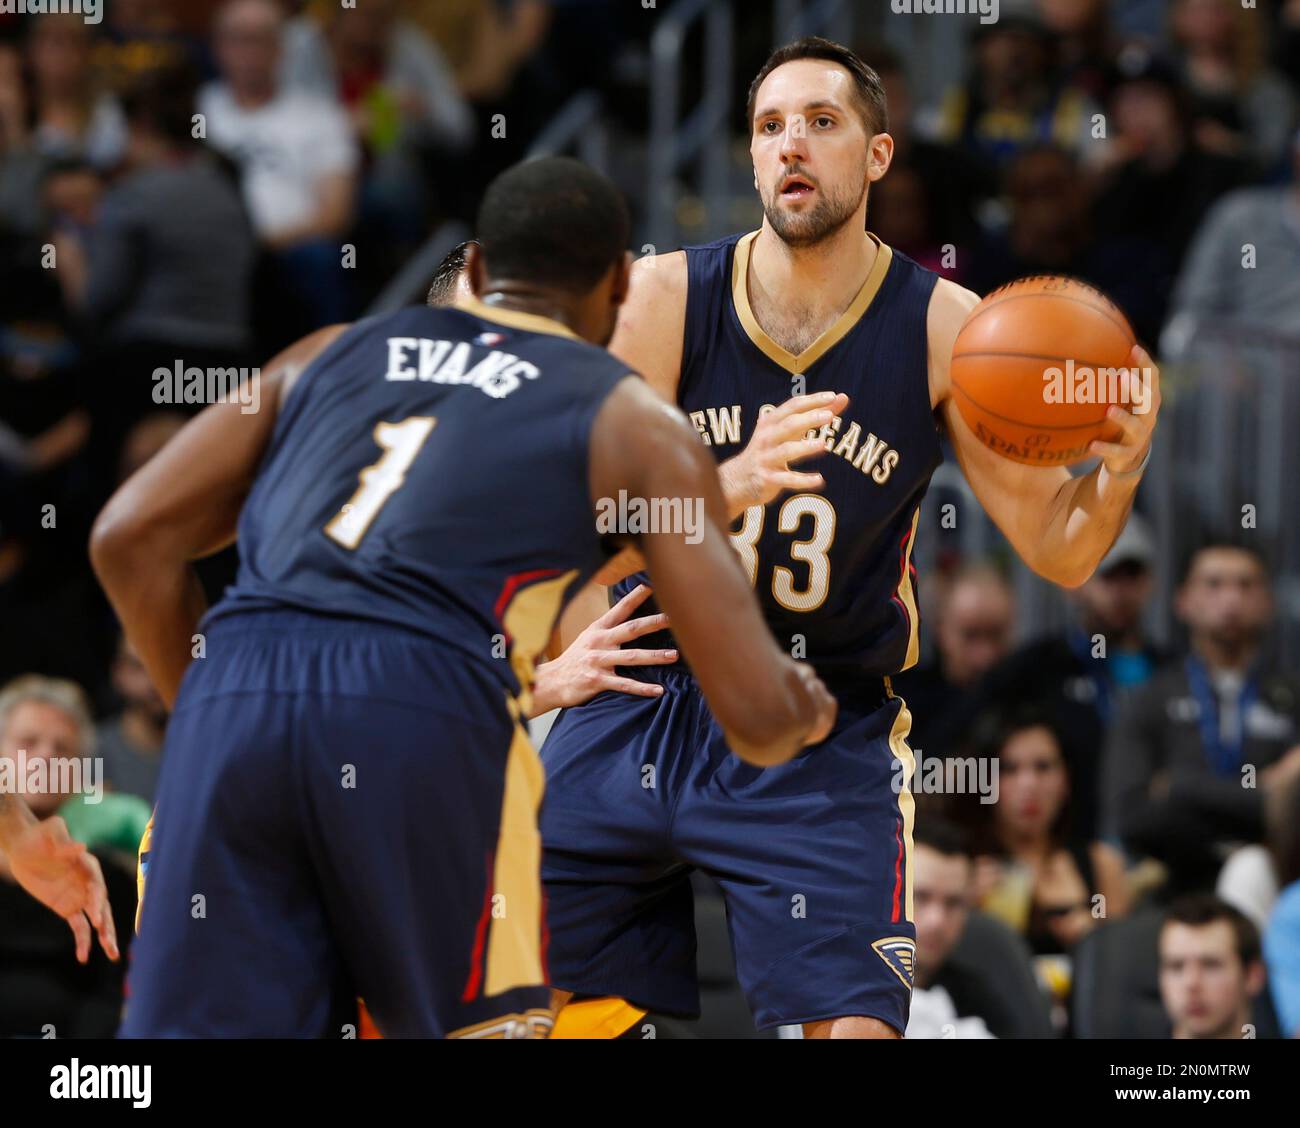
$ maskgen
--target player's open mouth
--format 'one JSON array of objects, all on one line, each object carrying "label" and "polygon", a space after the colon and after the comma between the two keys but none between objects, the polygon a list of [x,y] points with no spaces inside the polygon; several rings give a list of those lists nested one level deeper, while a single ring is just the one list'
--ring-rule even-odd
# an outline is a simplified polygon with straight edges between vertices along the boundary
[{"label": "player's open mouth", "polygon": [[811,195],[815,188],[808,180],[797,176],[792,176],[783,181],[780,194],[783,198],[792,199],[802,199]]}]

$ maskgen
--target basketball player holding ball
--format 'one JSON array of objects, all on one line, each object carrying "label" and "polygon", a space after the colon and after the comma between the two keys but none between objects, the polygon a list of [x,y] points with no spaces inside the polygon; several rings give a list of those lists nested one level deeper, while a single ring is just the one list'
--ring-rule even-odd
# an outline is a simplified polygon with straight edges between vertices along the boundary
[{"label": "basketball player holding ball", "polygon": [[[560,714],[542,752],[549,782],[542,816],[552,984],[567,1005],[556,1031],[580,1037],[584,1010],[606,1036],[625,1031],[645,1012],[689,1016],[698,1012],[690,871],[704,869],[724,890],[738,975],[760,1028],[800,1023],[807,1037],[900,1037],[908,1019],[915,945],[911,900],[910,714],[888,679],[917,661],[919,641],[912,548],[921,503],[947,434],[976,497],[1029,567],[1052,582],[1073,588],[1088,579],[1126,520],[1148,454],[1159,403],[1158,374],[1117,310],[1093,290],[1065,279],[1036,280],[985,300],[926,270],[865,232],[869,186],[888,172],[893,151],[880,79],[848,49],[811,38],[776,51],[751,86],[748,109],[755,181],[766,215],[759,231],[639,261],[611,350],[686,413],[718,461],[738,550],[778,643],[811,662],[840,702],[831,736],[780,767],[758,770],[732,756],[684,664],[626,671],[663,688],[656,698],[606,693]],[[1148,373],[1140,410],[1130,411],[1044,377],[1047,368],[1132,365]],[[1067,463],[1099,456],[1092,472],[1073,479]]]}]

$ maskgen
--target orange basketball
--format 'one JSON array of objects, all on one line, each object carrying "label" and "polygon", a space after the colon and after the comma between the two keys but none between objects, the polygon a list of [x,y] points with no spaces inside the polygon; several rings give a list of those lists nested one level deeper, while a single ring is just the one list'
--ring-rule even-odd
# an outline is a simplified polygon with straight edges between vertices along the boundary
[{"label": "orange basketball", "polygon": [[962,418],[984,444],[1007,459],[1031,465],[1066,465],[1089,459],[1088,446],[1095,438],[1114,442],[1122,432],[1105,418],[1110,403],[1141,411],[1141,389],[1128,367],[1135,337],[1124,314],[1100,291],[1073,278],[1039,275],[1015,281],[989,293],[971,313],[956,338],[951,366],[954,395]]}]

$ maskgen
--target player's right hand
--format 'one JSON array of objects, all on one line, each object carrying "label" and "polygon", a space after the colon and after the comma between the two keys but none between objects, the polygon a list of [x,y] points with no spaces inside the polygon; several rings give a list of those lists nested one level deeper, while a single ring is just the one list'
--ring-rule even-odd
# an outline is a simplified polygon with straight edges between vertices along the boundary
[{"label": "player's right hand", "polygon": [[847,408],[848,398],[844,393],[820,392],[790,398],[770,411],[761,414],[748,444],[742,452],[722,464],[719,469],[730,515],[737,516],[753,505],[764,505],[786,490],[819,490],[825,484],[821,474],[791,470],[791,465],[826,452],[825,441],[819,436],[807,437],[809,432],[824,427]]},{"label": "player's right hand", "polygon": [[559,657],[538,667],[533,693],[533,716],[554,708],[581,705],[601,692],[610,691],[654,698],[663,694],[663,685],[617,675],[617,667],[664,665],[678,661],[677,649],[622,649],[625,643],[668,628],[668,616],[662,613],[632,618],[633,612],[653,594],[649,585],[641,584],[588,626]]},{"label": "player's right hand", "polygon": [[796,665],[806,690],[812,699],[816,708],[816,720],[804,739],[804,747],[819,743],[826,739],[833,729],[837,717],[838,703],[809,664],[801,662]]},{"label": "player's right hand", "polygon": [[85,964],[90,957],[92,925],[105,952],[114,961],[119,957],[113,918],[99,861],[82,844],[71,839],[63,819],[56,816],[31,823],[11,843],[7,855],[12,874],[22,888],[65,920],[74,934],[78,961]]}]

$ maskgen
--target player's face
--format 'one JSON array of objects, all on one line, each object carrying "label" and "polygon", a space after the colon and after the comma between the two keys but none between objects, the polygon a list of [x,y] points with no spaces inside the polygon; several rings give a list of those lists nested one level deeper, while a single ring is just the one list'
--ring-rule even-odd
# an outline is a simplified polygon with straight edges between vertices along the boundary
[{"label": "player's face", "polygon": [[18,752],[25,751],[25,768],[18,768],[29,782],[38,778],[33,773],[33,764],[38,759],[46,760],[45,778],[52,786],[25,796],[29,806],[37,816],[43,818],[53,814],[68,796],[54,787],[56,780],[70,778],[67,774],[53,770],[58,761],[80,756],[80,733],[76,722],[60,708],[46,702],[28,701],[20,704],[11,713],[0,742],[0,757],[5,757],[19,764]]},{"label": "player's face", "polygon": [[1068,799],[1068,779],[1062,753],[1052,732],[1039,726],[1014,733],[1002,749],[999,758],[999,793],[997,816],[1004,829],[1018,837],[1043,835],[1048,832]]},{"label": "player's face", "polygon": [[1242,1037],[1239,1016],[1246,1005],[1248,996],[1245,972],[1236,951],[1233,929],[1225,920],[1196,926],[1171,921],[1162,930],[1159,943],[1159,981],[1163,1003],[1176,1033],[1187,1038]]},{"label": "player's face", "polygon": [[971,862],[966,856],[949,856],[923,845],[916,847],[914,887],[914,920],[916,929],[918,978],[928,982],[938,972],[961,937],[968,914],[968,891],[971,875]]},{"label": "player's face", "polygon": [[768,224],[786,244],[796,247],[813,246],[838,232],[864,208],[872,167],[872,141],[854,104],[853,79],[841,66],[819,60],[798,60],[776,68],[763,82],[756,97],[751,147],[756,182]]},{"label": "player's face", "polygon": [[1266,580],[1259,562],[1250,553],[1231,548],[1211,548],[1198,553],[1178,601],[1180,614],[1194,633],[1206,635],[1220,645],[1234,647],[1251,642],[1261,634],[1271,614],[1271,600]]}]

